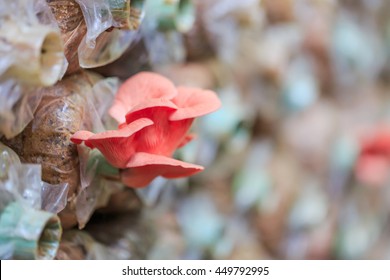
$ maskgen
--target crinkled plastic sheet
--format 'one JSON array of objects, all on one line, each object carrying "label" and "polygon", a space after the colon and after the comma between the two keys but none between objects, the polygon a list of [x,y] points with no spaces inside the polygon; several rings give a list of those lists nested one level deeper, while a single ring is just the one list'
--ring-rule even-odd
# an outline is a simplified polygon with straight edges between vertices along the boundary
[{"label": "crinkled plastic sheet", "polygon": [[0,135],[3,134],[7,138],[12,138],[21,132],[33,118],[33,115],[40,101],[42,96],[40,92],[34,91],[30,88],[19,84],[13,80],[8,80],[4,81],[0,81]]},{"label": "crinkled plastic sheet", "polygon": [[[45,189],[57,186],[59,190],[66,190],[68,185],[58,186],[43,185],[41,181],[41,166],[36,164],[21,164],[17,155],[9,148],[0,143],[0,164],[1,168],[0,177],[0,222],[2,226],[0,230],[0,259],[21,258],[39,258],[48,259],[53,258],[58,246],[61,233],[61,229],[58,217],[48,212],[40,211],[36,211],[42,209],[54,213],[61,211],[67,196],[59,195],[53,199],[48,199],[45,194],[50,193]],[[35,245],[39,250],[32,249]],[[45,241],[37,242],[41,239]]]},{"label": "crinkled plastic sheet", "polygon": [[82,10],[86,24],[88,29],[86,37],[86,43],[90,48],[94,48],[96,43],[98,36],[109,28],[114,26],[114,21],[111,12],[110,8],[109,1],[105,0],[77,0],[76,2],[79,4]]},{"label": "crinkled plastic sheet", "polygon": [[[26,23],[30,24],[34,24],[39,22],[43,23],[52,24],[55,22],[53,18],[45,0],[15,0],[13,1],[1,0],[0,19],[8,18],[19,20],[23,19]],[[12,13],[9,12],[12,11]]]},{"label": "crinkled plastic sheet", "polygon": [[67,62],[63,53],[63,49],[59,29],[47,3],[43,0],[35,0],[33,1],[21,0],[15,1],[2,1],[0,15],[0,51],[0,78],[4,73],[11,78],[15,77],[28,84],[45,85],[52,85],[64,75],[67,67]]},{"label": "crinkled plastic sheet", "polygon": [[[128,5],[126,0],[115,1],[109,0],[99,0],[95,1],[87,0],[76,0],[82,10],[87,27],[87,33],[79,46],[78,51],[80,66],[84,68],[92,68],[102,66],[114,61],[122,55],[131,44],[139,38],[139,34],[136,30],[143,18],[143,0],[134,1],[130,1],[130,10],[119,8],[119,13],[124,12],[122,13],[130,18],[130,27],[119,20],[115,15],[115,11],[118,11],[117,6]],[[107,31],[111,28],[115,29]]]},{"label": "crinkled plastic sheet", "polygon": [[[9,41],[5,40],[1,41],[0,48],[0,135],[11,138],[19,134],[32,119],[35,111],[41,99],[41,95],[36,89],[40,84],[38,83],[52,84],[63,76],[66,70],[67,63],[61,49],[49,51],[50,56],[46,57],[42,57],[41,49],[34,50],[34,48],[39,48],[43,47],[45,43],[37,41],[42,40],[47,36],[47,40],[54,40],[46,44],[49,49],[55,40],[60,47],[59,34],[59,30],[55,20],[45,0],[36,0],[32,1],[20,0],[16,1],[1,1],[0,12],[0,29],[12,26],[17,34],[9,34],[3,33],[0,37],[5,36],[11,36]],[[31,51],[26,49],[21,56],[20,48],[14,46],[24,40],[31,47]],[[49,79],[44,78],[46,72],[54,75]],[[31,30],[37,33],[32,37],[27,36]],[[22,65],[14,69],[10,73],[10,69],[15,65]],[[44,68],[37,66],[32,66],[45,64]],[[12,42],[13,38],[17,38],[18,41]],[[41,59],[45,59],[43,64]],[[26,35],[22,32],[27,32]]]},{"label": "crinkled plastic sheet", "polygon": [[[57,215],[43,211],[36,210],[30,207],[6,190],[2,189],[0,185],[1,201],[7,205],[0,210],[0,258],[25,259],[53,259],[58,248],[62,232],[61,224]],[[12,197],[7,197],[8,193]]]},{"label": "crinkled plastic sheet", "polygon": [[[80,162],[80,187],[76,199],[76,214],[80,229],[83,228],[93,213],[95,209],[105,206],[108,202],[110,195],[117,190],[110,182],[103,179],[97,173],[99,165],[98,156],[95,151],[92,151],[88,148],[78,145],[78,154]],[[106,127],[110,127],[110,123],[113,124],[111,120],[107,118],[109,106],[112,102],[118,87],[118,80],[115,78],[100,79],[102,78],[92,76],[92,79],[96,79],[91,91],[87,93],[86,104],[88,111],[89,117],[92,121],[92,130],[96,132],[106,131],[105,127],[101,121],[105,121]]]},{"label": "crinkled plastic sheet", "polygon": [[68,191],[69,190],[68,186],[69,185],[65,183],[63,184],[53,185],[43,182],[42,183],[42,204],[41,208],[46,211],[53,213],[58,213],[60,212],[66,207]]},{"label": "crinkled plastic sheet", "polygon": [[58,213],[63,210],[66,204],[66,200],[68,189],[68,185],[66,184],[52,185],[41,181],[41,166],[37,164],[22,164],[16,153],[11,149],[0,143],[0,180],[5,188],[24,200],[26,204],[35,209],[41,209],[53,213]]},{"label": "crinkled plastic sheet", "polygon": [[115,125],[110,123],[110,119],[113,119],[107,113],[110,108],[113,101],[116,93],[119,87],[119,78],[109,78],[103,79],[95,83],[93,87],[93,103],[96,109],[96,111],[102,122],[105,128],[111,129],[116,127],[117,123],[115,121]]},{"label": "crinkled plastic sheet", "polygon": [[[139,20],[142,21],[143,15],[142,6],[144,1],[142,0],[131,1],[121,0],[75,0],[81,7],[88,30],[86,37],[86,44],[91,48],[95,47],[96,40],[100,34],[101,34],[111,27],[121,28],[128,29],[137,29],[139,25],[135,24],[130,26],[123,26],[123,23],[119,21],[114,15],[115,11],[121,10],[125,13],[129,12],[130,13],[134,13],[133,9],[138,9],[139,15]],[[129,10],[126,8],[119,6],[125,6],[130,4],[131,9]],[[128,14],[131,20],[132,18],[131,14]]]},{"label": "crinkled plastic sheet", "polygon": [[103,32],[97,37],[95,47],[89,47],[85,36],[78,48],[79,60],[80,66],[84,68],[93,68],[103,66],[108,64],[114,61],[120,57],[134,42],[138,41],[140,36],[138,31],[128,31],[115,29],[109,32]]},{"label": "crinkled plastic sheet", "polygon": [[[83,146],[78,145],[77,150],[80,167],[80,184],[77,190],[74,194],[75,214],[80,228],[84,227],[95,210],[106,205],[111,194],[116,191],[116,187],[108,181],[103,179],[97,174],[99,165],[98,158],[95,152]],[[92,84],[90,88],[82,90],[77,94],[82,94],[85,98],[83,102],[84,112],[84,119],[88,120],[78,129],[87,129],[96,132],[101,132],[107,130],[103,124],[102,119],[105,123],[106,127],[110,127],[110,123],[114,124],[108,117],[107,119],[109,106],[112,102],[118,87],[118,80],[114,78],[101,79],[101,77],[90,74],[87,74]]]},{"label": "crinkled plastic sheet", "polygon": [[[112,191],[102,179],[98,177],[97,171],[98,163],[94,161],[94,153],[89,149],[79,145],[77,148],[80,165],[80,184],[75,197],[75,214],[80,228],[83,228],[88,221],[95,209],[102,204],[104,205],[108,199],[103,197],[109,197]],[[103,79],[93,75],[88,77],[92,82],[92,87],[79,93],[84,95],[85,99],[84,104],[84,116],[89,122],[84,123],[80,129],[91,129],[96,132],[100,132],[105,130],[101,120],[109,108],[107,104],[111,104],[114,97],[114,93],[117,89],[117,80],[113,78]]]},{"label": "crinkled plastic sheet", "polygon": [[7,179],[9,175],[8,173],[11,166],[18,166],[21,164],[19,158],[13,150],[7,147],[0,142],[0,180],[2,180]]},{"label": "crinkled plastic sheet", "polygon": [[31,208],[40,209],[42,201],[41,198],[41,169],[39,165],[25,164],[21,164],[19,159],[14,151],[0,143],[1,156],[0,161],[4,174],[0,179],[0,183],[3,189],[8,191],[15,199],[23,199]]},{"label": "crinkled plastic sheet", "polygon": [[87,186],[81,190],[77,196],[76,209],[76,214],[79,226],[79,228],[84,228],[88,221],[95,210],[107,205],[111,195],[116,191],[118,186],[114,184],[109,181],[102,178],[95,174],[95,179]]},{"label": "crinkled plastic sheet", "polygon": [[[43,203],[45,210],[57,212],[63,210],[65,205],[71,203],[66,212],[78,220],[80,228],[84,226],[95,209],[101,205],[100,197],[109,196],[111,189],[93,178],[97,177],[96,171],[97,165],[93,162],[94,154],[84,147],[77,147],[70,142],[71,135],[77,131],[84,129],[99,132],[106,130],[101,120],[107,117],[108,104],[111,104],[118,85],[117,79],[112,78],[104,80],[99,76],[84,72],[67,77],[53,87],[35,90],[42,95],[42,99],[35,113],[34,119],[24,131],[14,139],[7,140],[7,145],[11,146],[20,154],[24,162],[42,163],[43,169],[43,180],[51,184],[43,184],[45,201]],[[66,225],[75,224],[66,218]],[[104,121],[108,124],[111,120],[107,119]],[[69,209],[75,207],[75,211]]]}]

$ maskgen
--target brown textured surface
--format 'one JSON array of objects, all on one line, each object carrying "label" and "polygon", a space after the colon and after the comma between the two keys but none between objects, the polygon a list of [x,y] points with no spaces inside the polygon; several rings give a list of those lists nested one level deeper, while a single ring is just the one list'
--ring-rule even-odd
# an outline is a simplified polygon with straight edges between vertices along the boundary
[{"label": "brown textured surface", "polygon": [[83,20],[83,16],[80,8],[76,1],[72,0],[46,0],[52,11],[55,17],[62,32],[68,32],[74,30],[79,24]]},{"label": "brown textured surface", "polygon": [[78,4],[73,0],[46,0],[50,7],[56,19],[60,29],[62,38],[64,45],[64,52],[69,64],[66,74],[69,75],[76,72],[80,70],[77,51],[80,44],[87,31],[87,28],[83,16],[82,12]]},{"label": "brown textured surface", "polygon": [[61,214],[61,219],[65,229],[75,224],[74,204],[73,199],[77,193],[80,179],[79,176],[79,159],[76,146],[70,140],[71,135],[82,128],[88,129],[89,124],[87,120],[85,112],[86,101],[84,93],[91,89],[91,85],[88,77],[83,74],[77,74],[68,77],[58,83],[54,86],[43,89],[43,98],[34,115],[34,120],[26,127],[24,131],[15,138],[5,141],[5,144],[14,149],[24,163],[38,163],[42,165],[42,180],[51,184],[68,183],[69,187],[67,208]]}]

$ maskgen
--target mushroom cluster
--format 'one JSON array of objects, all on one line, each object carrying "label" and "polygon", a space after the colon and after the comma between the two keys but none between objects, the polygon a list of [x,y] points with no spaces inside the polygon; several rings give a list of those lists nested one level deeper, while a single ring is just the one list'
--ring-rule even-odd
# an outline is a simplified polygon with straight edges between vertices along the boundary
[{"label": "mushroom cluster", "polygon": [[193,135],[188,133],[194,119],[217,110],[221,105],[220,101],[214,92],[197,88],[177,87],[169,80],[158,74],[146,72],[142,72],[127,80],[119,89],[114,102],[109,112],[112,117],[118,121],[118,129],[95,134],[88,131],[79,131],[74,134],[71,139],[74,143],[79,144],[83,143],[91,149],[96,148],[101,152],[112,166],[121,169],[121,179],[124,184],[130,187],[146,187],[155,177],[176,178],[190,176],[203,170],[202,166],[191,164],[171,158],[175,150],[183,146],[193,139]]}]

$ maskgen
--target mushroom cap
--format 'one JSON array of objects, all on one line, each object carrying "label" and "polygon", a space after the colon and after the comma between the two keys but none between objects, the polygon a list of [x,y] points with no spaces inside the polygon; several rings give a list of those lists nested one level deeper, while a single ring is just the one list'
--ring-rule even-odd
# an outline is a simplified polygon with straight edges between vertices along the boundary
[{"label": "mushroom cap", "polygon": [[146,153],[136,153],[131,158],[127,165],[127,168],[121,172],[121,181],[128,186],[139,188],[147,186],[150,182],[158,176],[161,176],[169,179],[191,176],[203,170],[202,166],[191,164],[168,157]]}]

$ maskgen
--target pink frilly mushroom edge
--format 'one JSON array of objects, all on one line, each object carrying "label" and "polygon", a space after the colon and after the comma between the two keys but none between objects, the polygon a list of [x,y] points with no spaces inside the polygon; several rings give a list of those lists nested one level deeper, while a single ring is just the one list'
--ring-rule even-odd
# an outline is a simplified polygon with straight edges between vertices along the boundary
[{"label": "pink frilly mushroom edge", "polygon": [[195,118],[214,112],[221,107],[221,103],[217,95],[212,91],[189,87],[177,87],[168,79],[158,74],[150,72],[141,72],[131,77],[122,84],[117,93],[109,113],[119,124],[117,130],[111,130],[96,134],[89,131],[78,131],[71,138],[72,142],[79,145],[83,143],[91,149],[98,149],[103,155],[108,163],[120,170],[120,180],[129,187],[140,188],[149,185],[153,179],[160,176],[170,179],[191,176],[203,170],[202,166],[188,163],[172,158],[174,151],[191,141],[194,137],[189,130]]}]

